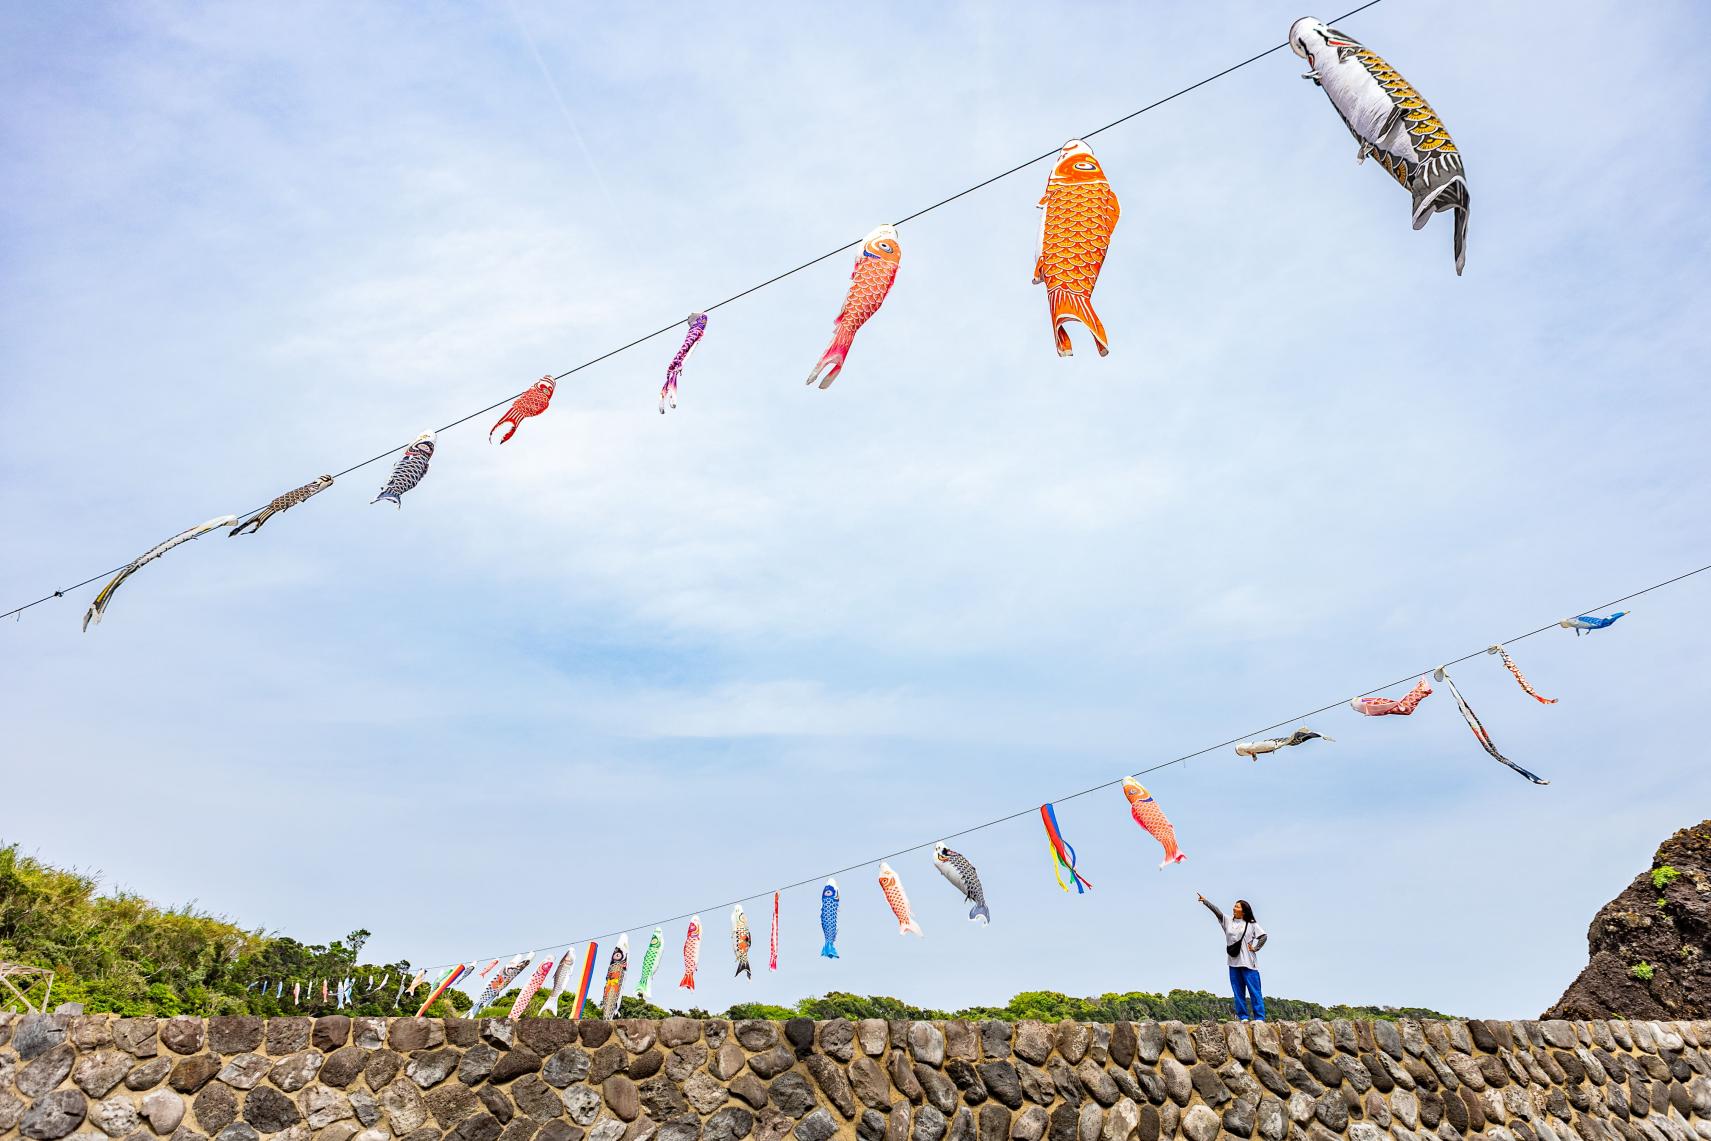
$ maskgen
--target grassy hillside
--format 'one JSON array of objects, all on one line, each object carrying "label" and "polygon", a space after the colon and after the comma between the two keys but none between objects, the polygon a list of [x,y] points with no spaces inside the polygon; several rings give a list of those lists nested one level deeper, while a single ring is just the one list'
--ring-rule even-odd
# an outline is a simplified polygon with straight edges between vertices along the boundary
[{"label": "grassy hillside", "polygon": [[[371,1015],[413,1014],[426,992],[396,1002],[399,979],[415,972],[410,962],[364,963],[359,956],[370,932],[361,929],[327,945],[314,945],[252,929],[189,908],[162,908],[126,891],[99,895],[97,876],[55,868],[18,852],[15,846],[0,848],[0,960],[54,969],[53,1002],[81,1002],[88,1012],[115,1012],[128,1015],[324,1014],[336,1008],[320,1000],[319,981],[355,976],[355,1002],[341,1013]],[[725,1013],[732,1018],[962,1018],[1016,1020],[1226,1019],[1232,1016],[1231,999],[1199,991],[1177,991],[1164,995],[1137,992],[1077,998],[1050,991],[1025,991],[1005,1006],[946,1011],[913,1006],[894,998],[833,993],[788,1007],[742,1003]],[[1425,1009],[1330,1006],[1283,998],[1267,998],[1268,1014],[1276,1019],[1441,1017]],[[662,1017],[673,1012],[707,1016],[708,1011],[670,1011],[626,996],[620,1014],[625,1017]],[[436,1003],[430,1015],[468,1014],[471,998],[455,990]],[[264,980],[287,980],[281,999],[252,985]],[[515,989],[481,1013],[508,1014]],[[294,980],[308,990],[299,1006],[290,997]],[[537,1011],[545,998],[537,994],[530,1006]]]}]

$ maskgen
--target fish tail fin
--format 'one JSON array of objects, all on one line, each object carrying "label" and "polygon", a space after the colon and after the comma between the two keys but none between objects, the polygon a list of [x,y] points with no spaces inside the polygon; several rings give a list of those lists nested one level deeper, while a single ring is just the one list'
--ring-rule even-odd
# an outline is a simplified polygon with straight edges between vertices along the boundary
[{"label": "fish tail fin", "polygon": [[977,903],[971,910],[969,914],[970,921],[985,924],[990,924],[990,915],[988,907],[983,903]]},{"label": "fish tail fin", "polygon": [[370,504],[377,503],[384,501],[393,504],[395,508],[401,509],[401,497],[399,493],[387,491],[382,491]]},{"label": "fish tail fin", "polygon": [[269,508],[258,513],[249,519],[243,521],[229,531],[228,537],[234,537],[240,534],[254,533],[275,513]]},{"label": "fish tail fin", "polygon": [[818,382],[818,387],[823,390],[829,387],[841,371],[853,342],[853,332],[848,332],[840,325],[827,349],[808,376],[806,383],[811,386]]},{"label": "fish tail fin", "polygon": [[506,429],[502,436],[498,439],[497,443],[502,445],[508,442],[517,431],[517,424],[507,416],[498,421],[489,431],[489,443],[494,444],[494,434],[503,425]]},{"label": "fish tail fin", "polygon": [[740,975],[744,975],[748,977],[752,980],[752,970],[750,964],[746,961],[738,964],[733,976]]},{"label": "fish tail fin", "polygon": [[1059,287],[1047,290],[1057,350],[1060,356],[1072,356],[1070,340],[1065,325],[1073,319],[1085,326],[1094,338],[1099,355],[1106,356],[1109,352],[1109,342],[1103,323],[1092,307],[1090,296]]},{"label": "fish tail fin", "polygon": [[680,988],[693,991],[695,987],[694,977],[692,972],[686,970],[680,982]]},{"label": "fish tail fin", "polygon": [[900,934],[907,934],[912,933],[918,936],[924,937],[924,932],[916,920],[912,916],[910,918],[900,921]]},{"label": "fish tail fin", "polygon": [[1455,214],[1453,240],[1453,246],[1457,276],[1461,275],[1465,265],[1469,199],[1467,184],[1458,166],[1449,177],[1441,180],[1430,180],[1416,191],[1414,198],[1412,228],[1420,230],[1434,213],[1453,210]]},{"label": "fish tail fin", "polygon": [[547,1002],[543,1004],[538,1016],[541,1017],[556,1017],[557,1009],[558,995],[554,994],[549,997]]},{"label": "fish tail fin", "polygon": [[822,957],[836,959],[840,957],[833,943],[828,940],[824,944],[820,953]]},{"label": "fish tail fin", "polygon": [[1174,864],[1184,862],[1187,858],[1185,853],[1178,851],[1173,856],[1169,856],[1163,860],[1159,866],[1160,871]]}]

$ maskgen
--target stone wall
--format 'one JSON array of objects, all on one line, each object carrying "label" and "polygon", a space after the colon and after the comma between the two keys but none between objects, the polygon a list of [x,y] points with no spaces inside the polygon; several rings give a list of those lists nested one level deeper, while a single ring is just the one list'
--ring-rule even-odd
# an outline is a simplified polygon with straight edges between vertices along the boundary
[{"label": "stone wall", "polygon": [[1711,1141],[1711,1022],[1323,1022],[1258,1024],[767,1021],[526,1021],[350,1018],[138,1018],[0,1015],[0,1138],[271,1141],[803,1141],[1211,1141],[1225,1134],[1264,1141],[1413,1141],[1483,1133],[1494,1141]]}]

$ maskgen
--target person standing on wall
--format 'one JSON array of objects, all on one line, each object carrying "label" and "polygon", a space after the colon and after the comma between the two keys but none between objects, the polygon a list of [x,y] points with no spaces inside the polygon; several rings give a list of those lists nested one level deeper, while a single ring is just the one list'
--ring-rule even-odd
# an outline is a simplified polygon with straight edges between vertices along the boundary
[{"label": "person standing on wall", "polygon": [[1256,955],[1267,939],[1267,934],[1255,919],[1252,906],[1245,900],[1237,899],[1229,918],[1203,895],[1197,895],[1198,901],[1208,908],[1217,919],[1224,934],[1230,982],[1234,997],[1234,1007],[1237,1018],[1242,1021],[1254,1020],[1265,1021],[1265,1007]]}]

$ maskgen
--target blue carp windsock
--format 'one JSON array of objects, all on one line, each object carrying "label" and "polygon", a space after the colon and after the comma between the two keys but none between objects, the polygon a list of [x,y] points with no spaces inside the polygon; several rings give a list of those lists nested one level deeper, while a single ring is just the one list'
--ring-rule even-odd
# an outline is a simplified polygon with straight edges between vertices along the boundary
[{"label": "blue carp windsock", "polygon": [[323,475],[302,486],[278,496],[263,508],[229,531],[228,538],[246,533],[253,534],[273,516],[303,502],[334,484],[333,475]]},{"label": "blue carp windsock", "polygon": [[543,1005],[541,1012],[541,1017],[556,1017],[559,998],[564,994],[570,982],[576,958],[574,946],[568,946],[560,957],[550,985],[548,996]]},{"label": "blue carp windsock", "polygon": [[732,933],[731,937],[736,966],[733,977],[737,975],[745,975],[752,979],[752,972],[749,956],[752,943],[752,936],[746,916],[740,904],[733,905],[731,917]]},{"label": "blue carp windsock", "polygon": [[1556,704],[1558,699],[1544,697],[1535,690],[1523,674],[1502,645],[1494,645],[1488,648],[1487,653],[1499,655],[1504,666],[1512,675],[1524,692],[1540,703],[1547,704]]},{"label": "blue carp windsock", "polygon": [[143,566],[158,559],[171,550],[214,530],[235,525],[239,521],[235,515],[226,515],[207,520],[156,545],[117,571],[92,601],[83,617],[82,630],[86,633],[92,621],[99,624],[117,589]]},{"label": "blue carp windsock", "polygon": [[687,320],[687,332],[682,345],[668,366],[666,380],[660,391],[659,411],[662,415],[666,412],[668,401],[671,408],[676,409],[676,393],[684,365],[706,330],[708,318],[706,313],[697,312],[691,314]]},{"label": "blue carp windsock", "polygon": [[620,935],[618,942],[612,949],[606,974],[601,1006],[602,1017],[607,1020],[614,1019],[620,1008],[622,987],[628,961],[628,933]]},{"label": "blue carp windsock", "polygon": [[1558,623],[1560,627],[1574,630],[1577,637],[1582,634],[1608,628],[1628,612],[1618,611],[1604,617],[1589,615],[1581,615],[1565,619]]},{"label": "blue carp windsock", "polygon": [[1412,196],[1412,226],[1416,230],[1423,228],[1434,213],[1455,211],[1453,246],[1457,276],[1465,266],[1469,198],[1462,158],[1446,129],[1426,100],[1385,60],[1349,36],[1310,16],[1296,20],[1289,30],[1289,46],[1300,57],[1309,61],[1312,69],[1304,76],[1323,89],[1359,145],[1357,163],[1371,156]]},{"label": "blue carp windsock", "polygon": [[1367,716],[1411,715],[1421,702],[1433,692],[1424,676],[1403,698],[1395,699],[1368,696],[1352,699],[1350,705],[1355,711]]},{"label": "blue carp windsock", "polygon": [[415,488],[426,475],[435,449],[435,432],[425,432],[420,435],[407,447],[396,462],[390,475],[380,492],[371,503],[390,502],[397,508],[401,508],[401,499],[404,494]]},{"label": "blue carp windsock", "polygon": [[835,879],[828,879],[822,890],[821,905],[821,924],[824,942],[820,953],[822,957],[839,958],[835,945],[838,931],[838,916],[840,904],[839,888]]},{"label": "blue carp windsock", "polygon": [[965,856],[948,848],[943,842],[934,844],[933,855],[934,865],[953,887],[963,894],[965,901],[973,904],[968,916],[969,920],[985,924],[990,922],[990,916],[981,882],[974,866]]},{"label": "blue carp windsock", "polygon": [[663,930],[656,926],[651,936],[641,963],[638,994],[644,1001],[650,999],[652,979],[657,969],[663,945]]},{"label": "blue carp windsock", "polygon": [[1436,680],[1447,685],[1471,731],[1489,756],[1538,785],[1549,785],[1549,781],[1533,773],[1508,759],[1497,750],[1480,720],[1462,696],[1444,667],[1440,667],[1432,674]]},{"label": "blue carp windsock", "polygon": [[519,1020],[526,1011],[530,1001],[543,985],[553,965],[553,959],[547,958],[535,970],[521,989],[508,1016],[508,1020],[514,1022]]},{"label": "blue carp windsock", "polygon": [[1256,761],[1260,755],[1272,753],[1281,748],[1297,746],[1313,739],[1321,739],[1332,743],[1334,739],[1303,726],[1286,737],[1274,738],[1242,743],[1235,746],[1235,752],[1239,755],[1248,757]]},{"label": "blue carp windsock", "polygon": [[493,975],[480,995],[478,1000],[471,1009],[470,1017],[479,1017],[479,1012],[493,1002],[529,964],[533,957],[533,951],[516,955],[503,968]]}]

